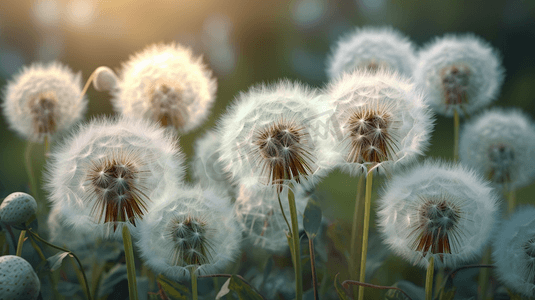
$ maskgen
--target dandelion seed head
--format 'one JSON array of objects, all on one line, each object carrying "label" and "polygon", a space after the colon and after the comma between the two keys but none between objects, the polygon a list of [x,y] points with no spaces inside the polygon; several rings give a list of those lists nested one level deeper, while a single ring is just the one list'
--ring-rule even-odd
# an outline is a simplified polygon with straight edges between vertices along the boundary
[{"label": "dandelion seed head", "polygon": [[448,116],[453,116],[455,109],[462,115],[466,113],[470,114],[487,105],[497,98],[500,89],[504,78],[504,71],[497,51],[488,43],[479,37],[470,34],[457,36],[449,34],[436,39],[420,50],[418,56],[418,62],[415,67],[413,76],[416,83],[426,91],[429,98],[429,104],[435,112]]},{"label": "dandelion seed head", "polygon": [[366,70],[372,73],[376,72],[380,69],[387,69],[392,71],[396,71],[407,76],[412,76],[413,68],[416,62],[414,46],[410,40],[399,31],[389,27],[364,27],[357,29],[341,38],[337,43],[328,59],[327,66],[327,72],[330,79],[334,79],[340,76],[344,73],[352,73],[355,69]]},{"label": "dandelion seed head", "polygon": [[464,125],[460,137],[459,152],[462,163],[479,171],[496,185],[501,188],[516,189],[530,184],[535,177],[535,136],[535,126],[528,115],[518,109],[512,109],[492,108],[482,113],[468,122]]},{"label": "dandelion seed head", "polygon": [[53,151],[47,170],[47,187],[53,207],[58,207],[66,218],[65,222],[77,229],[78,227],[117,229],[118,225],[128,224],[134,230],[137,223],[173,186],[183,179],[183,157],[176,142],[177,138],[157,125],[146,120],[135,120],[121,117],[114,119],[96,119],[81,126],[59,146]]},{"label": "dandelion seed head", "polygon": [[36,142],[42,142],[45,136],[52,136],[57,133],[65,131],[82,118],[87,106],[87,99],[81,96],[82,89],[81,74],[75,74],[66,66],[58,62],[53,62],[48,64],[35,63],[24,68],[9,81],[4,91],[3,111],[10,128],[26,139]]},{"label": "dandelion seed head", "polygon": [[524,206],[518,208],[516,212],[507,220],[503,221],[492,242],[492,246],[493,250],[492,257],[496,267],[495,272],[499,280],[509,288],[515,292],[520,293],[528,297],[535,297],[535,207],[531,206]]},{"label": "dandelion seed head", "polygon": [[336,149],[339,159],[338,165],[344,170],[352,174],[356,174],[365,170],[370,167],[386,170],[395,165],[409,163],[424,152],[429,143],[429,137],[433,124],[432,114],[424,100],[423,96],[408,80],[388,71],[382,71],[373,74],[365,71],[356,71],[350,74],[345,74],[328,86],[325,94],[334,109],[334,118],[339,125],[340,139],[334,134],[332,143],[339,145]]},{"label": "dandelion seed head", "polygon": [[36,273],[30,263],[21,257],[12,255],[0,256],[0,288],[2,299],[25,300],[34,300],[38,298],[40,291],[40,281]]},{"label": "dandelion seed head", "polygon": [[426,267],[430,258],[435,257],[435,267],[454,267],[461,263],[468,261],[478,256],[490,237],[498,212],[498,198],[488,183],[472,170],[460,165],[449,165],[439,162],[427,161],[409,170],[395,175],[390,181],[383,192],[379,200],[378,223],[385,242],[396,254],[406,259],[411,263]]},{"label": "dandelion seed head", "polygon": [[136,244],[140,250],[140,255],[147,265],[153,270],[175,280],[179,280],[189,277],[190,267],[196,267],[198,275],[212,274],[223,269],[229,262],[233,261],[238,253],[241,240],[241,232],[233,216],[229,197],[218,195],[216,190],[212,189],[203,190],[200,186],[176,188],[174,192],[167,195],[164,201],[154,209],[149,212],[147,216],[140,224],[139,238]]},{"label": "dandelion seed head", "polygon": [[92,82],[94,88],[98,91],[111,91],[116,87],[117,83],[117,77],[113,71],[109,67],[103,66],[99,66],[95,71],[95,76]]},{"label": "dandelion seed head", "polygon": [[113,104],[116,111],[127,116],[151,119],[158,122],[163,126],[171,126],[180,132],[185,133],[199,126],[206,118],[212,106],[217,88],[217,83],[210,70],[203,63],[201,58],[195,58],[189,49],[177,44],[154,44],[135,54],[123,65],[114,94]]}]

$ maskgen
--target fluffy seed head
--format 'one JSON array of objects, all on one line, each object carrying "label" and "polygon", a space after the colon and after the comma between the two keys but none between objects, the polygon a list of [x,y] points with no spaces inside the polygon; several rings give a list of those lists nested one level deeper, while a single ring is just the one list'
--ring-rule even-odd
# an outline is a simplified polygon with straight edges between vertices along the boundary
[{"label": "fluffy seed head", "polygon": [[373,74],[363,71],[356,71],[351,74],[345,74],[328,86],[325,95],[328,102],[334,107],[332,143],[337,144],[336,150],[340,167],[354,175],[369,167],[387,169],[394,164],[411,162],[417,155],[421,155],[429,144],[428,140],[433,123],[432,114],[425,103],[422,95],[408,80],[386,71],[381,71]]},{"label": "fluffy seed head", "polygon": [[165,275],[172,279],[179,280],[189,277],[190,268],[196,266],[198,275],[211,274],[224,268],[238,254],[241,232],[232,215],[232,210],[229,197],[219,197],[213,189],[203,190],[198,186],[193,188],[186,187],[175,190],[174,193],[167,194],[165,199],[161,204],[154,208],[140,224],[140,231],[139,238],[136,244],[140,250],[141,257],[152,270]]},{"label": "fluffy seed head", "polygon": [[340,76],[344,73],[352,73],[355,69],[366,70],[370,72],[375,72],[380,69],[387,69],[392,71],[396,71],[406,76],[412,76],[413,68],[416,62],[414,46],[407,36],[396,30],[389,27],[364,27],[357,29],[341,38],[333,48],[327,63],[327,74],[331,80]]},{"label": "fluffy seed head", "polygon": [[113,71],[109,67],[103,66],[99,66],[95,71],[95,76],[92,82],[94,88],[98,91],[111,91],[116,87],[117,83],[117,77]]},{"label": "fluffy seed head", "polygon": [[452,117],[456,109],[461,114],[469,114],[487,105],[497,97],[504,78],[504,71],[497,51],[487,42],[476,36],[470,34],[461,36],[449,35],[436,39],[419,51],[417,64],[414,71],[414,81],[426,91],[430,101],[430,105],[436,113]]},{"label": "fluffy seed head", "polygon": [[37,204],[35,199],[31,195],[21,192],[16,192],[9,195],[5,198],[0,206],[0,221],[1,221],[9,225],[19,225],[27,221],[30,217],[36,213],[37,208]]},{"label": "fluffy seed head", "polygon": [[435,266],[440,267],[454,267],[460,263],[468,261],[480,254],[481,250],[487,242],[492,231],[497,215],[498,208],[497,197],[486,181],[482,180],[475,172],[460,165],[447,165],[431,161],[427,161],[408,171],[397,174],[389,182],[379,200],[378,223],[385,242],[396,253],[412,263],[426,267],[431,256],[435,258]]},{"label": "fluffy seed head", "polygon": [[51,136],[58,132],[65,131],[82,118],[87,106],[87,99],[81,97],[82,86],[81,74],[75,74],[66,66],[58,62],[53,62],[48,64],[35,63],[22,69],[7,85],[4,91],[3,113],[11,128],[21,136],[34,142],[42,142],[45,136]]},{"label": "fluffy seed head", "polygon": [[177,145],[175,137],[153,123],[143,120],[135,120],[122,117],[117,119],[98,119],[82,126],[53,151],[51,160],[48,166],[47,185],[53,207],[59,207],[66,218],[66,223],[71,224],[75,227],[98,228],[113,226],[114,231],[120,224],[136,225],[136,221],[144,216],[172,186],[181,181],[183,174],[183,158]]},{"label": "fluffy seed head", "polygon": [[163,126],[172,126],[183,134],[199,126],[206,118],[214,100],[217,87],[216,80],[212,77],[212,73],[202,62],[202,58],[194,58],[190,49],[177,44],[160,44],[149,46],[140,52],[135,54],[123,65],[114,94],[113,104],[116,111],[129,117],[151,119],[158,122]]},{"label": "fluffy seed head", "polygon": [[38,277],[31,265],[24,259],[18,256],[10,255],[3,256],[0,256],[0,300],[36,300],[40,291],[40,282]]},{"label": "fluffy seed head", "polygon": [[[289,208],[287,187],[279,194],[272,189],[260,188],[247,188],[241,185],[234,207],[234,214],[244,233],[244,246],[248,247],[252,245],[276,253],[281,253],[288,249],[286,236],[284,233],[288,231],[288,227],[282,214],[278,198],[279,195],[286,217],[290,221],[290,212]],[[294,189],[299,228],[302,229],[302,217],[308,201],[309,197],[308,191],[300,185],[296,185]]]},{"label": "fluffy seed head", "polygon": [[528,297],[535,297],[535,207],[531,206],[525,206],[519,208],[511,217],[500,226],[492,245],[493,251],[492,255],[496,267],[495,271],[499,280],[509,288]]},{"label": "fluffy seed head", "polygon": [[482,113],[464,125],[460,138],[460,156],[462,163],[479,171],[500,188],[514,189],[525,186],[531,183],[535,177],[535,126],[528,115],[518,109],[509,109],[493,108]]},{"label": "fluffy seed head", "polygon": [[219,149],[220,161],[225,165],[225,170],[230,172],[240,183],[249,187],[259,184],[275,187],[280,191],[283,185],[291,181],[300,182],[317,178],[321,171],[329,167],[327,138],[320,136],[314,124],[318,123],[323,124],[328,111],[321,110],[322,106],[317,99],[315,93],[296,83],[283,81],[271,86],[262,86],[251,88],[248,92],[239,94],[236,102],[223,117],[219,125],[221,144]]}]

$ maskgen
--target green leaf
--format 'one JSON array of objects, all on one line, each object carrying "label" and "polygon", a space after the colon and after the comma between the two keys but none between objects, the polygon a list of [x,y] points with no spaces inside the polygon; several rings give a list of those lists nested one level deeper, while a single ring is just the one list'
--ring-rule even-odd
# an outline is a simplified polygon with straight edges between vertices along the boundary
[{"label": "green leaf", "polygon": [[62,263],[63,259],[69,255],[69,252],[58,252],[58,253],[48,258],[47,260],[50,267],[50,271],[54,271],[60,268]]},{"label": "green leaf", "polygon": [[220,299],[224,296],[228,294],[230,291],[229,286],[231,279],[232,278],[228,278],[228,279],[222,286],[220,290],[216,296],[215,300],[219,300]]},{"label": "green leaf", "polygon": [[346,293],[346,291],[338,280],[338,278],[339,274],[336,274],[334,281],[334,285],[340,300],[349,300],[349,298]]},{"label": "green leaf", "polygon": [[160,283],[161,286],[164,291],[171,300],[187,300],[191,298],[190,292],[188,288],[162,275],[159,275],[157,279],[158,283]]},{"label": "green leaf", "polygon": [[441,290],[439,294],[439,300],[453,300],[456,292],[456,287],[452,287],[451,289],[441,289]]},{"label": "green leaf", "polygon": [[228,288],[232,291],[234,291],[238,296],[240,300],[263,300],[263,298],[251,287],[242,280],[235,275],[232,275]]},{"label": "green leaf", "polygon": [[522,296],[519,295],[511,291],[510,289],[506,288],[508,294],[511,300],[522,300]]},{"label": "green leaf", "polygon": [[319,206],[318,202],[309,197],[307,205],[305,209],[303,219],[303,223],[305,231],[309,238],[314,238],[316,235],[321,225],[322,215],[321,207]]}]

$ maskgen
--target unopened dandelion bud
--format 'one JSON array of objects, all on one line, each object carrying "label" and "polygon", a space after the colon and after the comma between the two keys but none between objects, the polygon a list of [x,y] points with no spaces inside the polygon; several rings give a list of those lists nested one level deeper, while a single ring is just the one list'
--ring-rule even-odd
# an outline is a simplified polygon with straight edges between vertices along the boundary
[{"label": "unopened dandelion bud", "polygon": [[1,221],[9,225],[18,225],[22,224],[27,221],[30,217],[36,213],[37,208],[37,204],[35,199],[31,195],[21,192],[16,192],[9,195],[5,198],[0,206],[0,221]]},{"label": "unopened dandelion bud", "polygon": [[397,174],[391,179],[379,200],[378,223],[385,242],[395,253],[413,263],[426,268],[432,256],[436,268],[447,267],[453,268],[461,263],[469,261],[479,256],[483,248],[489,240],[498,215],[498,198],[488,183],[472,170],[460,165],[449,165],[428,161],[410,170]]},{"label": "unopened dandelion bud", "polygon": [[108,67],[104,66],[100,66],[95,70],[95,74],[92,83],[95,90],[100,91],[111,91],[116,87],[117,83],[117,77],[113,71]]},{"label": "unopened dandelion bud", "polygon": [[25,68],[9,82],[4,94],[3,112],[11,128],[23,137],[34,142],[42,142],[45,136],[51,136],[58,132],[65,131],[82,118],[87,106],[87,99],[82,96],[82,83],[80,74],[74,74],[68,67],[57,62],[47,64],[35,63]]},{"label": "unopened dandelion bud", "polygon": [[34,300],[38,298],[40,290],[40,281],[32,266],[24,259],[18,256],[10,255],[3,256],[0,256],[0,299],[19,300]]}]

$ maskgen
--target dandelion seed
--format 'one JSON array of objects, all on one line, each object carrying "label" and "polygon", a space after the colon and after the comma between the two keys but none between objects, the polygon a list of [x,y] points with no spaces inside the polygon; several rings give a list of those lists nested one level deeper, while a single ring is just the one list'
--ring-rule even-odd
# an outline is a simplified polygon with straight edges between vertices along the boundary
[{"label": "dandelion seed", "polygon": [[423,96],[408,80],[386,71],[382,71],[374,74],[363,71],[356,71],[351,74],[345,74],[328,86],[325,95],[334,109],[334,118],[338,123],[336,128],[342,135],[333,142],[340,145],[336,148],[339,158],[339,165],[346,171],[352,174],[364,171],[369,167],[386,169],[391,165],[411,162],[417,155],[421,155],[428,145],[429,136],[433,123],[432,115],[424,101]]},{"label": "dandelion seed", "polygon": [[460,157],[462,163],[479,171],[500,188],[506,186],[513,190],[530,184],[535,176],[535,136],[535,127],[529,117],[519,109],[509,109],[493,108],[479,115],[464,126],[460,140]]},{"label": "dandelion seed", "polygon": [[216,80],[212,77],[212,73],[202,62],[201,58],[194,58],[190,50],[177,44],[171,44],[165,45],[161,44],[149,46],[140,52],[135,54],[124,64],[117,83],[112,102],[116,111],[127,116],[138,118],[147,118],[158,122],[163,126],[172,126],[180,132],[185,133],[199,126],[206,118],[214,100],[217,87]]},{"label": "dandelion seed", "polygon": [[11,128],[24,138],[34,142],[42,142],[45,136],[50,137],[59,132],[65,131],[82,118],[87,106],[87,99],[81,97],[82,85],[80,74],[74,74],[68,67],[57,62],[47,64],[35,63],[22,69],[8,84],[4,92],[3,112]]},{"label": "dandelion seed", "polygon": [[327,63],[327,72],[330,79],[334,79],[340,76],[344,73],[351,73],[355,70],[366,70],[372,73],[376,72],[380,69],[387,69],[391,71],[396,71],[406,76],[412,76],[413,68],[416,62],[414,47],[410,39],[400,32],[390,27],[364,27],[357,29],[341,38],[333,49]]},{"label": "dandelion seed", "polygon": [[493,251],[492,255],[496,267],[495,271],[498,279],[514,292],[520,293],[528,297],[535,297],[535,208],[532,206],[525,206],[519,208],[512,216],[501,225],[493,241]]},{"label": "dandelion seed", "polygon": [[498,208],[497,197],[489,185],[473,171],[460,165],[446,165],[442,163],[427,161],[411,170],[395,175],[388,184],[379,200],[378,223],[385,241],[395,253],[415,264],[425,267],[433,256],[436,267],[454,267],[460,263],[468,261],[478,256],[490,237],[497,216]]},{"label": "dandelion seed", "polygon": [[47,187],[51,195],[50,199],[53,207],[59,207],[65,218],[66,223],[75,227],[101,228],[111,226],[115,232],[117,225],[128,224],[134,226],[164,194],[183,178],[183,159],[176,142],[176,138],[148,121],[120,118],[115,120],[99,119],[82,126],[58,148],[52,153],[52,160],[48,166],[46,178],[48,179]]},{"label": "dandelion seed", "polygon": [[453,116],[456,110],[459,114],[470,114],[487,105],[497,97],[504,78],[504,71],[497,51],[489,44],[477,36],[468,34],[460,36],[448,35],[436,39],[419,51],[417,64],[414,70],[414,81],[427,92],[432,109],[437,113],[448,116]]},{"label": "dandelion seed", "polygon": [[237,256],[242,234],[232,216],[232,211],[229,198],[217,196],[214,189],[203,190],[198,186],[193,188],[183,188],[167,194],[163,203],[150,212],[140,225],[140,235],[136,244],[140,250],[141,257],[152,270],[175,280],[179,280],[189,277],[191,268],[195,266],[198,274],[212,274],[223,268]]}]

